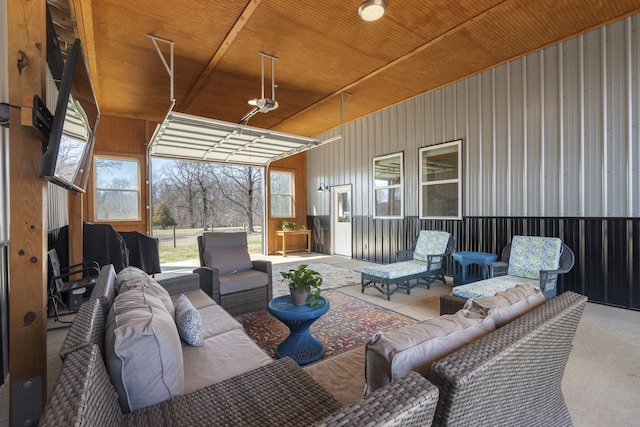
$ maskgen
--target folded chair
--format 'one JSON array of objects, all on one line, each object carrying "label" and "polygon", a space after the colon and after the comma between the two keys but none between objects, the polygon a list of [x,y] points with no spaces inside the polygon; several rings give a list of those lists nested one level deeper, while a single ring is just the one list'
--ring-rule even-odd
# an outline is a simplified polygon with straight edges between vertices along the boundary
[{"label": "folded chair", "polygon": [[193,271],[200,276],[200,287],[229,313],[234,316],[267,309],[267,304],[273,298],[272,281],[272,268],[271,261],[251,260],[248,250],[247,239],[247,232],[207,232],[198,237],[198,243],[201,267]]},{"label": "folded chair", "polygon": [[[48,296],[55,320],[62,323],[70,323],[59,320],[59,305],[68,310],[78,310],[84,293],[95,285],[100,271],[100,267],[98,263],[94,261],[86,263],[75,264],[68,267],[61,267],[59,259],[56,250],[53,249],[48,252],[48,256],[51,269],[51,278],[48,289]],[[63,297],[64,293],[67,296],[66,303]],[[70,278],[81,275],[82,277],[74,279]]]}]

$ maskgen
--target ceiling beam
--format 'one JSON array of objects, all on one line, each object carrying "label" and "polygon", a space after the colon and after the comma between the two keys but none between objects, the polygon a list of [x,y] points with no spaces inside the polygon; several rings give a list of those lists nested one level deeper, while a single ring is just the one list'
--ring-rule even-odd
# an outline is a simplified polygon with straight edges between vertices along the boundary
[{"label": "ceiling beam", "polygon": [[244,27],[262,0],[250,0],[249,2],[231,29],[194,84],[189,90],[184,100],[179,103],[176,110],[185,111],[199,92],[206,83],[220,61],[232,43],[236,38]]}]

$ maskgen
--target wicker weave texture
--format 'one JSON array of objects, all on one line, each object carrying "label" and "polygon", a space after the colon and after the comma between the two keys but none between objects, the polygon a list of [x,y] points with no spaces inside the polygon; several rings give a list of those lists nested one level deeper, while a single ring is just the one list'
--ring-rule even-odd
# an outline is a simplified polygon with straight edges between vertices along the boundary
[{"label": "wicker weave texture", "polygon": [[268,299],[268,286],[232,294],[222,295],[220,297],[220,304],[230,315],[235,317],[244,314],[263,310],[267,310]]},{"label": "wicker weave texture", "polygon": [[70,353],[93,344],[98,344],[102,355],[104,351],[105,325],[108,310],[100,299],[92,299],[87,302],[82,304],[67,334],[63,343],[59,354],[63,362]]},{"label": "wicker weave texture", "polygon": [[55,427],[64,426],[117,426],[121,424],[123,418],[115,390],[112,386],[101,357],[99,348],[95,345],[70,353],[65,360],[42,415],[39,425]]},{"label": "wicker weave texture", "polygon": [[116,275],[115,270],[112,264],[101,267],[99,276],[92,291],[90,299],[97,299],[104,305],[107,312],[115,300],[115,288],[114,284]]},{"label": "wicker weave texture", "polygon": [[571,420],[560,388],[562,378],[572,345],[572,341],[587,298],[571,292],[567,292],[508,324],[476,342],[440,360],[433,365],[430,380],[440,388],[440,397],[433,425],[460,426],[474,425],[481,419],[483,425],[515,425],[560,426],[571,425]]},{"label": "wicker weave texture", "polygon": [[346,407],[315,424],[316,427],[342,426],[392,426],[425,427],[431,425],[438,398],[438,389],[419,374],[412,371],[409,375],[397,381],[393,382],[362,399]]},{"label": "wicker weave texture", "polygon": [[170,295],[177,295],[191,291],[200,289],[200,279],[198,274],[193,273],[191,274],[184,274],[156,280],[160,285],[167,290]]},{"label": "wicker weave texture", "polygon": [[125,426],[153,425],[190,426],[268,426],[297,427],[308,425],[325,417],[341,407],[340,403],[336,400],[292,360],[286,358],[188,394],[180,396],[152,407],[133,412],[126,417]]},{"label": "wicker weave texture", "polygon": [[452,295],[444,295],[440,297],[440,315],[450,314],[454,314],[458,312],[465,304],[468,299]]}]

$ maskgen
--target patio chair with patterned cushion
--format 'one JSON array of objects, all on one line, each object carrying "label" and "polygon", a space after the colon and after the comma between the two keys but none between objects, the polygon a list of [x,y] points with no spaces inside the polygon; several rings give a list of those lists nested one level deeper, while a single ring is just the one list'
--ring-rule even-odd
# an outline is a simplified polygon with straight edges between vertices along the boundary
[{"label": "patio chair with patterned cushion", "polygon": [[432,282],[439,279],[445,284],[444,269],[444,262],[446,257],[451,255],[455,248],[455,240],[451,234],[443,231],[421,230],[415,240],[413,249],[398,251],[396,255],[398,262],[384,265],[367,266],[363,267],[361,279],[361,290],[363,294],[367,287],[373,287],[385,295],[389,301],[390,296],[399,289],[404,289],[409,295],[412,288],[419,284],[425,284],[429,290]]},{"label": "patio chair with patterned cushion", "polygon": [[520,284],[526,284],[539,288],[547,300],[555,297],[557,293],[557,281],[558,275],[567,273],[572,269],[575,262],[575,256],[572,250],[558,238],[554,237],[526,236],[514,236],[511,243],[503,249],[501,261],[488,263],[489,279],[454,287],[452,295],[441,297],[441,313],[450,313],[463,306],[467,299],[471,298],[477,300],[487,296],[491,296]]}]

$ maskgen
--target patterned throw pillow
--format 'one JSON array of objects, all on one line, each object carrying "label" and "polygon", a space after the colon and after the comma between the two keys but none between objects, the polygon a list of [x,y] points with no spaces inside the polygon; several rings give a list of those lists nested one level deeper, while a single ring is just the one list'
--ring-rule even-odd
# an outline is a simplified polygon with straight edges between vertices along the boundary
[{"label": "patterned throw pillow", "polygon": [[189,299],[183,294],[181,294],[175,306],[175,320],[180,338],[188,344],[192,346],[202,346],[203,344],[202,321],[200,313],[193,306]]}]

